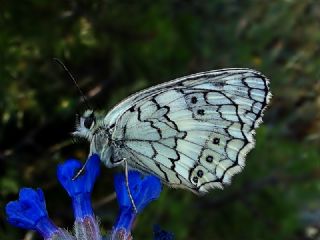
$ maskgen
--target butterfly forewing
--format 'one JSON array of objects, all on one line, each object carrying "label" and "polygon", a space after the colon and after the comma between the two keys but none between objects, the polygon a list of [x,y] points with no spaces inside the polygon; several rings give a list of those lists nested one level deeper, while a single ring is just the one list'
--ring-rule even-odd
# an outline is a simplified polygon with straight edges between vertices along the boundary
[{"label": "butterfly forewing", "polygon": [[268,86],[268,81],[261,73],[248,69],[224,69],[191,75],[145,90],[131,96],[115,107],[104,120],[109,122],[113,119],[116,123],[112,138],[115,157],[125,158],[130,166],[143,172],[154,174],[161,178],[163,182],[172,187],[186,188],[197,193],[204,193],[213,188],[222,188],[224,184],[229,183],[233,175],[242,170],[245,164],[245,156],[254,146],[253,136],[271,96]]}]

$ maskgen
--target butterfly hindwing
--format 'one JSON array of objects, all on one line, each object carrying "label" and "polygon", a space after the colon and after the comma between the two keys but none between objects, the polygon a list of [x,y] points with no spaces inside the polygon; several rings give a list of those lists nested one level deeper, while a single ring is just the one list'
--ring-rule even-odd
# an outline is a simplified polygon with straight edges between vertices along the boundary
[{"label": "butterfly hindwing", "polygon": [[261,120],[262,115],[271,95],[268,88],[268,80],[261,74],[255,71],[247,69],[225,69],[191,75],[145,90],[130,97],[113,109],[110,116],[116,119],[116,127],[112,136],[114,144],[115,155],[126,159],[131,168],[157,175],[165,183],[173,187],[186,188],[198,193],[204,193],[212,188],[221,187],[225,184],[230,182],[232,176],[243,169],[245,162],[245,156],[254,147],[254,140],[253,135]]}]

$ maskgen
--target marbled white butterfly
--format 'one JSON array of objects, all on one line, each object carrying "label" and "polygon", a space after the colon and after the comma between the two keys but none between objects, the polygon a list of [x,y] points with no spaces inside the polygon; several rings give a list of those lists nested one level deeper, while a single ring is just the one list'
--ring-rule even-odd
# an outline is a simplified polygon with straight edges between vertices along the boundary
[{"label": "marbled white butterfly", "polygon": [[135,169],[144,173],[156,175],[166,184],[175,188],[184,188],[199,194],[205,193],[214,188],[222,188],[224,184],[230,183],[232,176],[244,168],[246,155],[254,146],[254,138],[255,130],[262,121],[262,115],[271,97],[268,85],[268,79],[256,70],[240,69],[223,69],[199,73],[176,79],[172,81],[155,86],[132,95],[118,104],[103,119],[96,119],[93,110],[87,110],[78,122],[74,135],[88,139],[90,143],[90,155],[96,152],[107,167],[122,166],[128,165],[129,169]]}]

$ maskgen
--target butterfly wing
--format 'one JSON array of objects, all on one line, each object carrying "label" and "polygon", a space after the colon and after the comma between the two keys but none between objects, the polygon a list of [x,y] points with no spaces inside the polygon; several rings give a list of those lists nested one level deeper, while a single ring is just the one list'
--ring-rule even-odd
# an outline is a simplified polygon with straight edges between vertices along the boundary
[{"label": "butterfly wing", "polygon": [[197,193],[204,193],[213,188],[222,188],[224,184],[229,183],[234,174],[241,171],[245,164],[245,156],[254,146],[254,140],[253,136],[262,119],[263,112],[267,105],[271,96],[269,91],[267,78],[257,71],[246,69],[224,69],[200,73],[177,79],[173,81],[145,90],[133,95],[114,108],[107,116],[105,121],[115,121],[115,129],[112,136],[115,158],[126,158],[130,167],[148,173],[157,175],[167,185],[174,187],[186,188]]}]

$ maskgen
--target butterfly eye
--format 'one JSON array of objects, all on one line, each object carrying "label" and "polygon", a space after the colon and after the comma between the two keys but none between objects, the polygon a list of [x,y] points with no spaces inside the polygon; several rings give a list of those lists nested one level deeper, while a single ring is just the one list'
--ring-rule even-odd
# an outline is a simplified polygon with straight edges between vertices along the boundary
[{"label": "butterfly eye", "polygon": [[89,116],[85,118],[84,123],[84,127],[88,129],[90,129],[93,125],[95,121],[95,116],[93,114],[89,115]]}]

